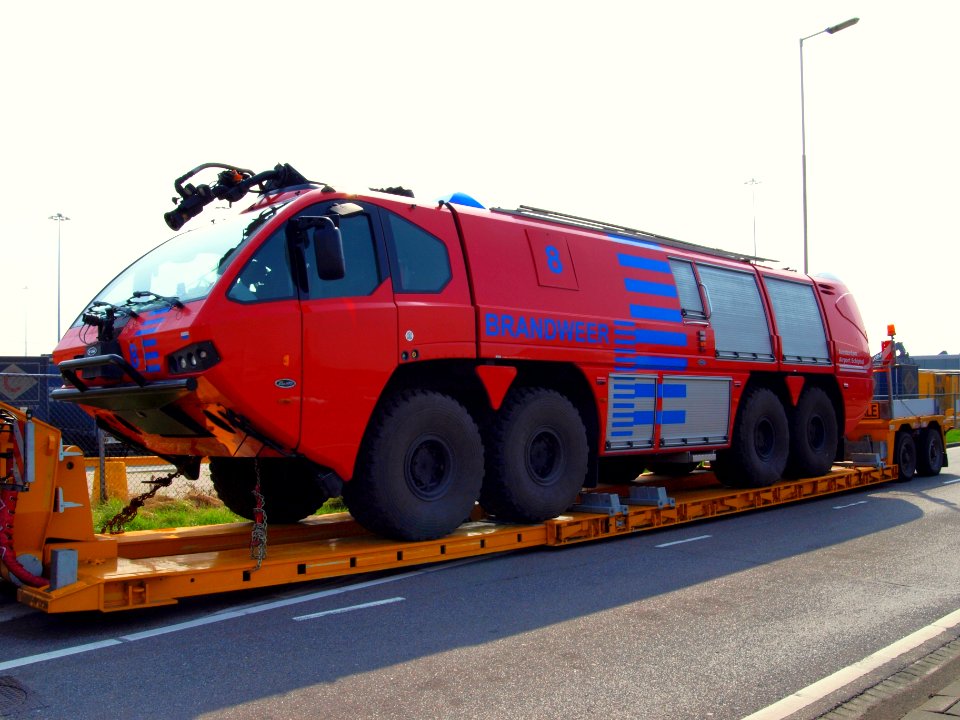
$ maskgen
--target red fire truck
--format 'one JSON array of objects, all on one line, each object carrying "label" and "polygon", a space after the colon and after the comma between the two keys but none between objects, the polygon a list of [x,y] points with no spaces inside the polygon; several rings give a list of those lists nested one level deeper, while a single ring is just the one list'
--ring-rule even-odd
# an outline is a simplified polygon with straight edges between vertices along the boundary
[{"label": "red fire truck", "polygon": [[[759,260],[636,230],[535,208],[487,209],[461,193],[435,203],[422,203],[400,188],[352,194],[309,181],[286,164],[262,173],[207,163],[175,181],[181,201],[165,218],[174,231],[216,199],[238,202],[250,191],[260,194],[255,204],[235,218],[183,232],[136,261],[103,289],[67,332],[53,354],[66,381],[53,397],[84,406],[109,434],[172,461],[182,473],[196,478],[201,457],[209,457],[212,481],[227,507],[250,519],[265,509],[272,522],[294,522],[314,512],[328,497],[342,495],[354,518],[372,531],[406,541],[446,535],[467,517],[478,500],[489,514],[511,522],[538,522],[565,511],[584,485],[635,477],[646,468],[681,475],[708,458],[722,483],[761,488],[782,478],[822,476],[842,454],[844,440],[864,415],[872,398],[871,353],[855,301],[840,280],[767,268]],[[217,180],[195,186],[187,181],[213,168]]]}]

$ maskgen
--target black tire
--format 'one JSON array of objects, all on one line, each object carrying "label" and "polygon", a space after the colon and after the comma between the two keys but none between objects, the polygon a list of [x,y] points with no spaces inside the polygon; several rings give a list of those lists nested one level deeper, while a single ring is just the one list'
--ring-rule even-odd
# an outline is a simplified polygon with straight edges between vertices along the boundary
[{"label": "black tire", "polygon": [[762,387],[754,387],[747,390],[740,401],[730,448],[717,452],[717,460],[711,464],[719,481],[729,487],[767,487],[780,480],[786,467],[789,450],[789,433],[787,417],[782,403],[772,390]]},{"label": "black tire", "polygon": [[452,397],[436,392],[406,391],[387,401],[369,430],[361,451],[353,479],[344,485],[343,496],[346,505],[357,521],[367,529],[384,536],[409,541],[429,540],[445,536],[458,527],[470,514],[480,491],[484,469],[483,446],[477,425],[466,409]]},{"label": "black tire", "polygon": [[669,477],[683,477],[690,474],[699,466],[699,462],[694,462],[648,462],[645,467],[652,473]]},{"label": "black tire", "polygon": [[790,450],[785,474],[789,477],[796,478],[819,477],[829,472],[836,458],[839,440],[837,412],[825,390],[815,386],[808,386],[801,395],[790,419]]},{"label": "black tire", "polygon": [[914,477],[917,467],[917,451],[915,441],[911,432],[901,430],[897,432],[895,436],[894,455],[894,462],[898,465],[899,471],[898,476],[898,480],[902,482],[908,481]]},{"label": "black tire", "polygon": [[599,459],[599,482],[603,484],[624,484],[633,481],[643,472],[645,463],[642,455],[631,455],[629,456],[621,456],[603,457]]},{"label": "black tire", "polygon": [[210,459],[209,467],[212,483],[220,499],[229,510],[242,517],[250,520],[254,519],[255,498],[253,493],[257,477],[255,463],[259,462],[261,493],[264,498],[264,510],[269,522],[284,524],[296,522],[316,512],[331,495],[331,484],[327,480],[327,473],[308,461],[298,458],[269,458],[257,460],[252,458],[214,457]]},{"label": "black tire", "polygon": [[917,473],[922,476],[935,476],[941,472],[944,461],[944,448],[940,431],[935,427],[928,427],[921,432],[917,449]]},{"label": "black tire", "polygon": [[498,413],[487,444],[487,470],[480,497],[481,506],[498,519],[515,522],[540,522],[559,515],[574,502],[586,479],[589,449],[584,424],[575,406],[565,397],[556,391],[540,388],[528,388],[511,393]]}]

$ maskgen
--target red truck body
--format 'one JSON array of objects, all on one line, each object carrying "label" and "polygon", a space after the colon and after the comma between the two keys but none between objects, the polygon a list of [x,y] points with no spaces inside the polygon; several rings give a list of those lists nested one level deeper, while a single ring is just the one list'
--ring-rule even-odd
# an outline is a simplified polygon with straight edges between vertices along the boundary
[{"label": "red truck body", "polygon": [[[178,236],[132,265],[97,296],[93,308],[116,310],[116,324],[100,323],[87,312],[70,327],[53,354],[68,381],[54,396],[84,406],[115,436],[188,467],[190,458],[210,457],[215,485],[232,509],[250,517],[252,484],[262,481],[280,519],[295,520],[317,509],[312,503],[342,491],[357,519],[380,533],[411,539],[432,537],[452,529],[477,499],[505,519],[536,521],[563,510],[580,488],[607,472],[633,478],[646,467],[683,471],[712,456],[721,478],[733,484],[768,485],[784,472],[798,476],[826,471],[867,409],[872,393],[869,345],[854,301],[841,281],[767,268],[745,258],[637,231],[533,209],[492,210],[461,203],[425,203],[390,193],[344,194],[327,187],[307,186],[268,193],[238,218]],[[302,219],[332,218],[346,270],[342,279],[324,279],[318,238],[286,229]]]}]

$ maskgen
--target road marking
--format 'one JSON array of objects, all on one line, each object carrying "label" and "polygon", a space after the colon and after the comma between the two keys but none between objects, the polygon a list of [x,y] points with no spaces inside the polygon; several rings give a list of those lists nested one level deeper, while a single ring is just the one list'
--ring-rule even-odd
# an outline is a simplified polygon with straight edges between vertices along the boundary
[{"label": "road marking", "polygon": [[955,627],[960,624],[960,610],[957,610],[878,651],[873,654],[814,683],[781,700],[742,719],[743,720],[781,720],[856,680],[896,658],[918,647],[927,641]]},{"label": "road marking", "polygon": [[0,671],[55,659],[81,653],[121,644],[120,640],[113,639],[98,642],[86,644],[38,654],[4,662],[0,662]]},{"label": "road marking", "polygon": [[703,540],[712,537],[712,535],[703,535],[687,539],[660,544],[653,546],[656,548],[664,548],[676,545],[692,542]]},{"label": "road marking", "polygon": [[869,503],[865,500],[861,500],[856,502],[844,505],[834,506],[832,508],[836,510],[848,508]]},{"label": "road marking", "polygon": [[945,481],[941,484],[945,485],[948,485],[958,483],[960,483],[960,478],[956,478],[958,479],[947,480],[949,481]]},{"label": "road marking", "polygon": [[393,598],[377,601],[341,608],[324,611],[300,616],[296,616],[292,618],[295,621],[300,621],[319,618],[330,615],[346,613],[347,612],[404,601],[404,597],[395,597]]},{"label": "road marking", "polygon": [[0,662],[0,671],[6,670],[77,654],[142,640],[264,612],[399,581],[431,573],[455,568],[487,559],[486,557],[465,559],[396,575],[280,600],[215,613],[197,619],[105,640]]}]

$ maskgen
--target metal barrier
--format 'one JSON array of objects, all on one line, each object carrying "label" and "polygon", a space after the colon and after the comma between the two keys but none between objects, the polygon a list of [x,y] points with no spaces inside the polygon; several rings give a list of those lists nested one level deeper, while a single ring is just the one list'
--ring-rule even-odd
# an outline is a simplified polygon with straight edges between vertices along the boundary
[{"label": "metal barrier", "polygon": [[[94,503],[112,497],[130,498],[138,495],[151,487],[147,483],[151,478],[169,473],[174,468],[157,457],[132,457],[133,451],[111,436],[99,430],[93,418],[74,404],[50,400],[50,390],[62,387],[62,378],[49,357],[0,357],[0,400],[16,407],[29,410],[33,417],[60,429],[64,446],[76,446],[84,454],[88,484]],[[197,495],[216,497],[205,463],[197,482],[178,477],[170,486],[159,491],[157,495],[182,499]],[[99,481],[101,475],[107,480],[104,484]]]}]

